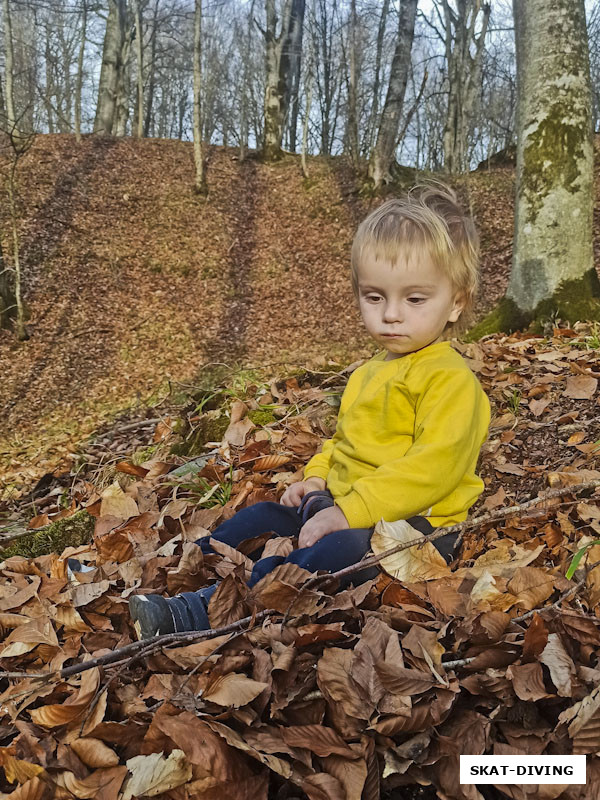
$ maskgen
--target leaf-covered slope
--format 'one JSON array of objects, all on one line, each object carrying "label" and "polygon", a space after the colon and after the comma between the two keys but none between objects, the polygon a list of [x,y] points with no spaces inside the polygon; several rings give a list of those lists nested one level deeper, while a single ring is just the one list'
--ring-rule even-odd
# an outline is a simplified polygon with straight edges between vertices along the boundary
[{"label": "leaf-covered slope", "polygon": [[[357,195],[353,174],[343,159],[309,158],[310,180],[303,180],[298,158],[289,156],[273,167],[252,157],[241,163],[234,149],[212,148],[208,155],[209,200],[194,196],[192,145],[176,141],[85,138],[79,146],[69,135],[40,135],[23,161],[19,180],[22,218],[21,231],[25,296],[30,312],[30,340],[17,344],[11,331],[0,331],[0,470],[8,481],[23,479],[33,464],[50,467],[88,432],[115,413],[167,385],[168,380],[191,382],[201,365],[211,361],[262,365],[286,361],[304,366],[333,359],[347,364],[372,352],[354,305],[349,278],[349,254],[354,228],[375,201]],[[469,195],[483,238],[483,272],[481,310],[487,309],[503,289],[511,257],[513,171],[509,168],[474,174],[457,186],[464,200]],[[5,253],[9,251],[7,208],[0,186],[0,220]]]}]

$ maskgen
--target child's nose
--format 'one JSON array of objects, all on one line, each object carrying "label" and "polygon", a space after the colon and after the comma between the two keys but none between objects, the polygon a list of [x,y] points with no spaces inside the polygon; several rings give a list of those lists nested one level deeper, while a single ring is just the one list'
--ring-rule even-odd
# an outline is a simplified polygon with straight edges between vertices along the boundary
[{"label": "child's nose", "polygon": [[384,321],[388,322],[392,322],[401,321],[403,316],[400,303],[389,303],[385,305],[383,317]]}]

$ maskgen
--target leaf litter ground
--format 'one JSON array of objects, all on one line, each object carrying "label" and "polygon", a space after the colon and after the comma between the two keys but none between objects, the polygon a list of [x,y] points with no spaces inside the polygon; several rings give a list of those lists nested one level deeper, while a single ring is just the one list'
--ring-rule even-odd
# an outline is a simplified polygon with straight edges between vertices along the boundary
[{"label": "leaf litter ground", "polygon": [[[600,545],[590,545],[571,581],[564,576],[575,552],[600,536],[599,471],[600,419],[597,410],[600,363],[596,331],[583,324],[538,338],[492,336],[478,343],[453,342],[481,380],[495,411],[479,468],[487,486],[470,519],[524,503],[550,489],[556,496],[465,531],[456,562],[446,568],[429,543],[406,550],[406,580],[379,579],[338,593],[332,584],[305,585],[311,575],[292,565],[277,568],[250,591],[245,583],[252,566],[248,554],[264,543],[266,553],[288,553],[294,542],[280,538],[247,541],[237,550],[220,545],[217,555],[204,556],[193,542],[244,506],[264,500],[277,500],[332,428],[332,412],[354,364],[341,372],[313,373],[253,384],[227,400],[228,426],[220,441],[207,442],[203,459],[175,456],[169,451],[215,411],[191,407],[152,425],[155,450],[146,462],[118,454],[110,470],[63,471],[45,496],[37,498],[33,529],[84,508],[95,518],[92,543],[31,559],[12,557],[1,563],[0,611],[1,641],[0,750],[5,796],[17,798],[124,798],[154,796],[174,798],[337,798],[436,797],[452,800],[488,798],[596,798],[600,790],[600,665],[600,565]],[[586,786],[462,786],[458,780],[459,754],[588,754],[588,781]],[[212,633],[137,644],[126,607],[131,593],[192,591],[217,580],[222,581],[209,606]],[[254,411],[271,408],[275,421],[262,425],[251,422]],[[75,558],[91,570],[70,574],[66,559]],[[131,432],[115,433],[122,454]],[[592,484],[584,491],[568,488],[581,483]]]}]

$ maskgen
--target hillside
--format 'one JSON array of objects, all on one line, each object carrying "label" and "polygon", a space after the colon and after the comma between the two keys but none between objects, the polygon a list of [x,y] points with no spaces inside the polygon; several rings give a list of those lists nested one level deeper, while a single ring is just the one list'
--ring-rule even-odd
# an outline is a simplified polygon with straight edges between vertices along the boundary
[{"label": "hillside", "polygon": [[[297,157],[288,156],[277,166],[267,166],[252,157],[241,163],[234,149],[212,148],[208,158],[209,199],[205,201],[193,195],[192,144],[176,141],[85,138],[79,146],[70,135],[40,135],[23,161],[20,181],[22,257],[30,339],[19,344],[11,331],[0,331],[0,408],[0,473],[5,487],[34,480],[69,452],[75,442],[124,409],[164,397],[180,383],[192,384],[201,367],[211,362],[271,367],[274,375],[282,362],[311,366],[331,359],[344,364],[373,352],[355,310],[348,276],[349,249],[355,226],[377,200],[361,197],[356,190],[353,174],[343,158],[309,158],[310,180],[304,181]],[[483,289],[477,311],[484,313],[504,290],[511,256],[513,168],[496,168],[488,172],[475,172],[457,185],[463,199],[469,197],[481,232],[483,252]],[[0,220],[5,251],[9,249],[5,197],[1,197]]]}]

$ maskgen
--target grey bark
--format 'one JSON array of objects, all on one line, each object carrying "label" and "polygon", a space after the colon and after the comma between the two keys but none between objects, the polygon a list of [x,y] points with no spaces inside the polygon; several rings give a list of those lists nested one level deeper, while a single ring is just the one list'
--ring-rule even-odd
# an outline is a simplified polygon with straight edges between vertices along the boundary
[{"label": "grey bark", "polygon": [[201,99],[202,77],[201,62],[202,48],[202,0],[195,0],[194,31],[193,81],[193,128],[195,172],[195,188],[198,193],[206,194],[206,186],[203,157],[202,136],[202,118]]},{"label": "grey bark", "polygon": [[[444,164],[447,171],[454,174],[463,172],[468,169],[467,156],[467,142],[481,89],[481,68],[483,48],[492,6],[479,0],[457,0],[455,12],[447,0],[442,0],[445,19],[445,44],[449,91],[446,117],[443,136],[444,156]],[[475,36],[475,27],[481,11],[482,15],[482,26],[479,34]],[[471,55],[471,43],[475,44],[475,54]]]},{"label": "grey bark", "polygon": [[12,21],[9,0],[3,0],[4,34],[5,64],[5,93],[6,115],[6,128],[9,133],[16,132],[16,118],[14,102],[14,46],[12,30]]},{"label": "grey bark", "polygon": [[274,160],[280,157],[284,127],[296,72],[299,68],[305,0],[288,0],[284,3],[280,30],[277,34],[277,23],[276,0],[266,0],[266,28],[263,32],[266,46],[266,77],[264,121],[265,126],[263,151],[266,161]]},{"label": "grey bark", "polygon": [[0,240],[0,329],[9,327],[9,321],[11,317],[15,316],[16,302],[13,285],[11,278],[12,270],[8,268],[5,262],[3,252],[2,243]]},{"label": "grey bark", "polygon": [[119,92],[122,91],[124,66],[123,61],[124,47],[126,36],[126,0],[109,0],[109,11],[104,40],[102,64],[99,83],[98,98],[94,127],[94,132],[106,135],[111,135],[115,132],[117,125],[117,105],[119,101]]},{"label": "grey bark", "polygon": [[292,0],[291,14],[289,20],[289,24],[283,42],[280,66],[279,82],[283,100],[282,112],[285,119],[289,117],[290,149],[295,152],[296,146],[296,135],[298,112],[299,90],[305,8],[305,0]]},{"label": "grey bark", "polygon": [[370,153],[373,147],[376,132],[378,128],[379,120],[379,100],[381,76],[381,67],[384,37],[387,17],[389,12],[390,0],[384,0],[382,7],[378,28],[375,62],[373,92],[373,96],[367,131],[366,144],[366,152]]},{"label": "grey bark", "polygon": [[116,120],[113,132],[119,137],[123,137],[126,135],[130,109],[129,103],[131,83],[131,65],[130,61],[132,37],[134,29],[130,29],[130,21],[126,10],[125,27],[125,35],[121,47],[120,63],[121,67],[118,74],[116,105]]},{"label": "grey bark", "polygon": [[143,51],[143,33],[141,13],[140,0],[133,0],[135,25],[136,47],[137,72],[136,89],[136,98],[137,102],[136,109],[136,126],[134,134],[137,138],[142,138],[144,125],[144,74]]},{"label": "grey bark", "polygon": [[376,142],[371,157],[369,167],[369,175],[377,188],[390,178],[390,169],[393,162],[396,148],[402,110],[410,66],[411,55],[417,6],[417,0],[401,0],[400,6],[398,35],[392,64],[388,89],[382,113]]},{"label": "grey bark", "polygon": [[292,0],[286,0],[283,13],[284,20],[279,35],[277,35],[277,21],[276,0],[266,0],[266,28],[264,32],[266,49],[265,54],[266,74],[264,124],[264,157],[268,162],[280,157],[283,131],[284,115],[284,99],[280,91],[280,65],[286,19],[290,17]]},{"label": "grey bark", "polygon": [[144,124],[143,134],[146,138],[150,135],[150,131],[152,119],[152,109],[154,100],[155,86],[156,81],[155,72],[155,68],[157,41],[158,17],[159,4],[160,0],[155,0],[152,31],[150,41],[150,58],[148,66],[149,75],[148,78],[148,89],[146,101],[146,110]]},{"label": "grey bark", "polygon": [[542,300],[553,296],[561,284],[593,275],[592,219],[593,205],[593,140],[590,79],[584,0],[513,0],[517,53],[517,175],[513,261],[507,296],[523,311],[533,311]]},{"label": "grey bark", "polygon": [[87,28],[87,0],[82,0],[82,10],[81,35],[77,66],[77,72],[75,96],[75,132],[77,141],[81,142],[81,118],[82,98],[83,76],[83,68]]},{"label": "grey bark", "polygon": [[351,0],[350,17],[349,53],[348,98],[347,133],[347,143],[349,155],[354,166],[358,167],[359,155],[358,117],[357,104],[358,79],[357,70],[356,35],[357,20],[356,5],[356,0]]}]

